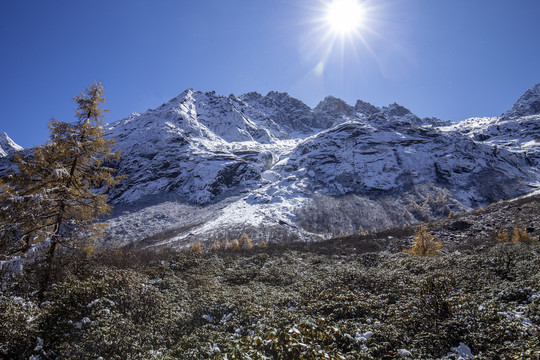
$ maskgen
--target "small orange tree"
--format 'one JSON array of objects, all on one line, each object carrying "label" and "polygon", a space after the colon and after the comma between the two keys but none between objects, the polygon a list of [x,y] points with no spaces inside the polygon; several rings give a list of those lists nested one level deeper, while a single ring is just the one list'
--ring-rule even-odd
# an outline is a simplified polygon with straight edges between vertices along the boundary
[{"label": "small orange tree", "polygon": [[499,229],[496,235],[496,238],[497,242],[506,242],[510,241],[507,230],[505,229]]},{"label": "small orange tree", "polygon": [[190,254],[201,254],[205,251],[204,250],[201,242],[197,241],[190,246],[188,251],[189,251]]},{"label": "small orange tree", "polygon": [[404,253],[405,252],[412,255],[423,256],[435,256],[439,255],[443,248],[442,245],[442,241],[437,239],[435,236],[428,232],[426,225],[422,224],[419,227],[414,237],[414,243],[410,249],[404,249]]},{"label": "small orange tree", "polygon": [[513,232],[512,238],[512,242],[532,242],[533,240],[529,235],[526,230],[522,228],[514,227]]},{"label": "small orange tree", "polygon": [[239,241],[239,246],[243,249],[248,249],[246,250],[252,249],[254,245],[251,239],[247,233],[243,233],[240,238]]}]

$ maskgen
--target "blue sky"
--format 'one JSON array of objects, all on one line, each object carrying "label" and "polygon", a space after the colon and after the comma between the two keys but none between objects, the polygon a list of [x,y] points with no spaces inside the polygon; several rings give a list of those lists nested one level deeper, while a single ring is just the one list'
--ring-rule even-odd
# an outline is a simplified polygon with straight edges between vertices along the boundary
[{"label": "blue sky", "polygon": [[102,81],[110,111],[105,119],[109,122],[158,106],[188,88],[228,95],[255,91],[265,94],[271,90],[287,92],[313,107],[328,94],[340,97],[352,105],[358,98],[380,107],[397,101],[420,116],[435,116],[443,119],[460,120],[474,116],[494,116],[506,111],[525,90],[540,82],[540,20],[540,0],[393,0],[361,1],[366,9],[364,22],[357,35],[330,40],[328,25],[322,19],[328,0],[200,0],[196,1],[170,0],[99,0],[87,1],[65,0],[0,0],[0,132],[6,131],[21,146],[28,147],[44,143],[48,135],[47,124],[51,117],[66,121],[73,121],[73,97],[95,80]]}]

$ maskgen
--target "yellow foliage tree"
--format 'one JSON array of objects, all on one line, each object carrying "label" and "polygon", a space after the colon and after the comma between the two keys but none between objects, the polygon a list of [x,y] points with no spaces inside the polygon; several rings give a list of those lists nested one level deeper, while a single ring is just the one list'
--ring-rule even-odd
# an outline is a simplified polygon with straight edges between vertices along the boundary
[{"label": "yellow foliage tree", "polygon": [[507,230],[505,229],[499,229],[497,233],[496,238],[497,242],[506,242],[510,241]]},{"label": "yellow foliage tree", "polygon": [[530,242],[533,240],[532,239],[526,231],[527,230],[521,229],[523,228],[514,227],[513,232],[512,238],[512,242]]},{"label": "yellow foliage tree", "polygon": [[368,235],[368,232],[364,230],[362,226],[359,226],[357,230],[357,235],[361,236]]},{"label": "yellow foliage tree", "polygon": [[189,249],[189,253],[194,254],[202,254],[204,250],[201,242],[197,241],[191,245]]},{"label": "yellow foliage tree", "polygon": [[224,240],[221,240],[221,245],[220,243],[222,249],[230,249],[232,245],[231,242],[227,236]]},{"label": "yellow foliage tree", "polygon": [[238,239],[232,239],[230,243],[230,248],[237,251],[241,249],[240,242],[239,243]]},{"label": "yellow foliage tree", "polygon": [[3,243],[8,243],[11,253],[28,251],[33,244],[49,240],[46,260],[50,264],[59,245],[72,246],[76,245],[87,246],[86,240],[94,237],[103,230],[103,226],[95,224],[97,219],[109,212],[112,208],[106,203],[107,197],[102,191],[119,182],[120,178],[114,176],[115,170],[105,165],[108,162],[119,158],[119,153],[112,152],[113,141],[104,138],[101,126],[104,118],[104,110],[99,107],[106,100],[103,96],[103,88],[100,83],[94,83],[82,95],[74,97],[77,106],[76,113],[77,121],[73,124],[52,119],[49,125],[50,139],[45,145],[36,147],[30,155],[17,155],[14,159],[14,171],[4,177],[0,185],[0,237]]},{"label": "yellow foliage tree", "polygon": [[239,247],[243,249],[252,249],[254,245],[251,239],[248,234],[244,233],[243,233],[240,238],[239,241]]},{"label": "yellow foliage tree", "polygon": [[437,240],[435,236],[428,232],[427,226],[422,224],[419,227],[414,237],[414,243],[411,248],[403,250],[403,251],[412,255],[423,256],[438,256],[443,249],[441,240]]},{"label": "yellow foliage tree", "polygon": [[210,248],[211,253],[212,252],[214,251],[218,251],[222,248],[222,244],[220,244],[216,239],[216,242],[215,240]]}]

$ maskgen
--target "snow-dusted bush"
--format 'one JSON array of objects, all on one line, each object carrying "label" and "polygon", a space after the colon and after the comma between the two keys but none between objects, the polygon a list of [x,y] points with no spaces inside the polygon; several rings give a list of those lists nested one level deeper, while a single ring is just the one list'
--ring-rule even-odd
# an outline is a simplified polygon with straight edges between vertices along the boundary
[{"label": "snow-dusted bush", "polygon": [[168,302],[163,295],[149,279],[139,273],[129,270],[116,270],[100,269],[81,279],[71,277],[60,283],[54,285],[47,295],[49,304],[40,321],[40,331],[46,343],[62,358],[74,358],[83,354],[87,357],[96,358],[100,356],[104,358],[134,358],[147,351],[165,346],[167,342],[166,336],[174,330],[174,325],[170,320],[171,311],[168,307]]},{"label": "snow-dusted bush", "polygon": [[6,358],[27,358],[32,355],[35,344],[37,340],[37,327],[39,310],[33,302],[23,298],[15,296],[7,296],[0,294],[0,358],[2,355]]},{"label": "snow-dusted bush", "polygon": [[[249,251],[218,251],[200,254],[154,254],[150,261],[145,254],[124,256],[116,263],[108,256],[82,260],[68,269],[71,275],[56,281],[41,303],[30,293],[16,295],[0,293],[0,342],[13,358],[36,356],[65,358],[200,359],[287,358],[310,359],[318,356],[336,359],[400,359],[405,355],[413,359],[439,359],[466,347],[478,358],[533,358],[538,355],[540,323],[540,268],[538,243],[499,243],[484,251],[468,255],[455,253],[437,257],[408,256],[399,251],[395,253],[364,253],[361,247],[344,251],[345,241],[334,241],[329,249],[321,248],[324,244],[269,245],[266,249],[255,247]],[[505,253],[512,259],[506,278],[500,275],[501,268],[506,270]]]}]

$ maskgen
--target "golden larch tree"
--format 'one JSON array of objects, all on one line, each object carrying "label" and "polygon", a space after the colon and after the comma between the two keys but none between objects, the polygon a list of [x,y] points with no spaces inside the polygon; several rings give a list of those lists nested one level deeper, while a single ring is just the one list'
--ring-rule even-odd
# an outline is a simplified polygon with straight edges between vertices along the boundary
[{"label": "golden larch tree", "polygon": [[58,245],[75,246],[95,236],[104,227],[96,224],[96,220],[109,212],[111,208],[106,202],[107,198],[104,192],[108,187],[116,185],[120,179],[106,163],[119,158],[119,152],[112,152],[113,140],[104,139],[102,127],[105,110],[101,109],[101,105],[105,100],[101,83],[94,83],[79,96],[73,97],[77,105],[76,113],[77,121],[72,124],[52,119],[49,125],[50,139],[45,145],[34,148],[31,154],[14,156],[13,170],[0,182],[0,237],[12,253],[28,251],[35,243],[49,241],[46,259],[50,265]]},{"label": "golden larch tree", "polygon": [[406,252],[413,255],[422,256],[435,256],[440,255],[443,248],[442,245],[442,241],[439,240],[427,230],[427,225],[421,224],[415,234],[414,239],[414,243],[411,248],[403,250]]}]

